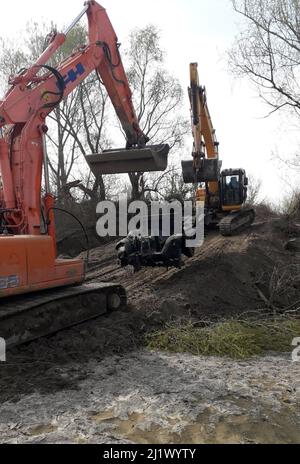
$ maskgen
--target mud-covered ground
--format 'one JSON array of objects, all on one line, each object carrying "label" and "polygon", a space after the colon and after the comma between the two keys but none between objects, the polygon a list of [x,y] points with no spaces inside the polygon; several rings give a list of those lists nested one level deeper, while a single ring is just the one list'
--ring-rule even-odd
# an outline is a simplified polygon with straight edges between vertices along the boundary
[{"label": "mud-covered ground", "polygon": [[[235,362],[223,359],[194,357],[189,355],[171,355],[139,351],[121,356],[110,356],[100,361],[94,360],[85,365],[73,363],[63,368],[51,367],[52,374],[69,384],[65,388],[47,393],[34,389],[31,394],[21,396],[17,403],[7,401],[0,408],[0,442],[21,443],[144,443],[148,444],[191,443],[300,443],[300,389],[299,366],[292,363],[290,357],[270,357],[243,362]],[[81,370],[82,378],[71,381]]]},{"label": "mud-covered ground", "polygon": [[77,442],[191,443],[254,442],[300,442],[300,363],[292,363],[290,354],[238,362],[230,360],[146,352],[143,346],[144,335],[148,332],[160,328],[167,322],[188,318],[216,320],[246,311],[257,311],[271,300],[273,306],[285,307],[300,299],[298,283],[289,278],[290,285],[285,293],[280,287],[282,273],[297,269],[300,258],[284,250],[285,237],[279,223],[262,224],[239,236],[226,239],[213,232],[207,238],[205,244],[181,270],[149,269],[135,275],[130,269],[120,269],[116,266],[113,244],[92,250],[88,281],[118,281],[126,287],[129,298],[129,308],[123,312],[116,312],[14,350],[8,353],[8,362],[0,366],[0,442]]}]

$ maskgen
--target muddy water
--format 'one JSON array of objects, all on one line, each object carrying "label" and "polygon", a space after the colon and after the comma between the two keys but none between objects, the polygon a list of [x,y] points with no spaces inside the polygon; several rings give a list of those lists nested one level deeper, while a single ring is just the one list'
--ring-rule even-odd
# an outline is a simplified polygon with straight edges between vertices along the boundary
[{"label": "muddy water", "polygon": [[165,428],[155,427],[148,431],[140,430],[138,426],[140,418],[142,421],[146,417],[134,414],[130,416],[128,421],[116,421],[115,434],[135,443],[146,444],[183,444],[187,443],[192,444],[217,444],[256,443],[299,443],[299,430],[292,426],[289,411],[286,411],[283,418],[281,413],[277,415],[271,414],[273,423],[263,424],[256,421],[251,423],[246,415],[242,417],[238,416],[231,417],[230,420],[223,420],[213,428],[209,424],[209,415],[200,415],[194,423],[189,425],[183,429],[182,433],[172,433]]},{"label": "muddy water", "polygon": [[268,420],[264,419],[260,420],[254,418],[250,418],[247,414],[241,416],[237,415],[229,416],[231,418],[221,417],[219,422],[212,427],[213,408],[204,413],[199,415],[195,421],[189,424],[189,417],[185,418],[187,424],[180,433],[172,433],[171,430],[177,423],[176,419],[168,418],[169,430],[167,425],[164,427],[152,426],[147,430],[143,430],[143,425],[148,417],[144,414],[134,413],[128,416],[128,420],[121,420],[115,417],[112,410],[97,415],[91,418],[99,424],[107,423],[113,427],[115,435],[134,443],[147,444],[197,444],[201,443],[206,444],[225,444],[248,443],[300,443],[299,430],[299,425],[295,416],[291,415],[291,411],[287,408],[283,408],[280,413],[274,413],[271,408],[265,408],[264,412],[268,414]]},{"label": "muddy water", "polygon": [[86,376],[82,375],[77,382],[71,381],[76,371],[82,370],[82,365],[72,365],[55,372],[57,376],[62,376],[69,387],[48,393],[44,391],[25,394],[13,402],[7,401],[0,406],[0,443],[134,443],[157,444],[236,443],[300,443],[300,364],[291,362],[290,355],[269,357],[240,362],[216,358],[195,357],[188,355],[170,355],[138,351],[124,356],[111,356],[101,361],[91,361],[86,367]]}]

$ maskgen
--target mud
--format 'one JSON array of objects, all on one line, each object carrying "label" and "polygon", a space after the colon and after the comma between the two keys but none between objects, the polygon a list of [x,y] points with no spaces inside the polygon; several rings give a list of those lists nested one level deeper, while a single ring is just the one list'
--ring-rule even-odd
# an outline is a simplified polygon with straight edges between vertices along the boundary
[{"label": "mud", "polygon": [[272,300],[272,305],[281,309],[300,300],[299,283],[295,277],[287,292],[278,291],[269,284],[276,267],[281,273],[292,266],[299,266],[299,256],[284,249],[286,237],[278,220],[258,225],[242,235],[226,239],[213,232],[206,239],[205,244],[182,269],[147,269],[136,275],[131,269],[118,269],[113,243],[93,250],[87,280],[91,282],[108,281],[120,283],[126,288],[130,303],[126,311],[113,313],[9,352],[6,364],[0,364],[0,442],[125,442],[150,443],[154,440],[164,443],[203,442],[300,442],[299,417],[299,396],[300,364],[291,362],[291,355],[253,360],[241,363],[211,358],[196,358],[186,355],[171,356],[141,351],[145,334],[171,321],[189,318],[199,321],[203,319],[216,320],[243,312],[264,310],[267,302]]},{"label": "mud", "polygon": [[[270,357],[243,362],[234,362],[226,359],[194,357],[189,355],[170,355],[138,351],[124,356],[110,356],[100,361],[91,361],[84,367],[80,364],[69,365],[68,369],[56,370],[57,376],[62,376],[71,383],[62,390],[46,394],[36,390],[29,395],[22,395],[17,403],[6,402],[0,406],[0,442],[11,443],[140,443],[153,444],[184,443],[300,443],[300,386],[299,365],[291,362],[290,356]],[[71,389],[72,372],[82,371],[83,377],[77,384],[77,390]]]}]

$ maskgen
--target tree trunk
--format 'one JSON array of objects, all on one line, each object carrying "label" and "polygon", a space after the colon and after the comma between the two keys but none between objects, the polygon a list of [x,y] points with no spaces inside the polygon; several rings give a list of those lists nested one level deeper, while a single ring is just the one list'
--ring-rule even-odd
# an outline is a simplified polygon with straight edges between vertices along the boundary
[{"label": "tree trunk", "polygon": [[131,200],[134,201],[143,199],[144,195],[144,192],[141,184],[141,180],[143,176],[143,174],[141,173],[130,173],[129,176],[132,187]]}]

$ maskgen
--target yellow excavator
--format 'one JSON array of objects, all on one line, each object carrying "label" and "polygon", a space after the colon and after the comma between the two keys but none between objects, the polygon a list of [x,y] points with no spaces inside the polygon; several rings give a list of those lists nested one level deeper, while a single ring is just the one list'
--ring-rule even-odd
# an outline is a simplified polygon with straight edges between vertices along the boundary
[{"label": "yellow excavator", "polygon": [[[218,227],[222,236],[231,236],[240,232],[244,229],[251,226],[255,219],[255,210],[246,207],[248,180],[244,169],[233,169],[221,170],[222,163],[219,157],[219,145],[208,108],[205,88],[199,85],[198,64],[193,62],[190,66],[190,78],[191,82],[189,93],[191,108],[193,141],[193,160],[182,161],[182,168],[184,183],[195,185],[195,207],[198,201],[204,203],[204,224],[206,228],[213,227]],[[175,234],[167,237],[135,236],[131,234],[126,238],[118,243],[117,250],[120,264],[124,267],[131,265],[137,271],[143,267],[156,266],[178,267],[182,266],[182,255],[192,258],[194,250],[186,247],[186,238],[184,228],[182,234]]]},{"label": "yellow excavator", "polygon": [[198,64],[193,62],[190,66],[190,77],[191,85],[189,89],[189,95],[191,106],[192,128],[194,142],[193,149],[193,160],[182,161],[182,168],[184,183],[196,185],[196,200],[204,202],[205,206],[205,226],[218,226],[221,234],[227,237],[238,233],[243,229],[249,227],[254,222],[255,216],[254,210],[246,207],[248,180],[244,169],[228,169],[221,171],[222,165],[219,156],[219,144],[216,137],[216,132],[213,126],[207,103],[206,88],[199,85]]}]

